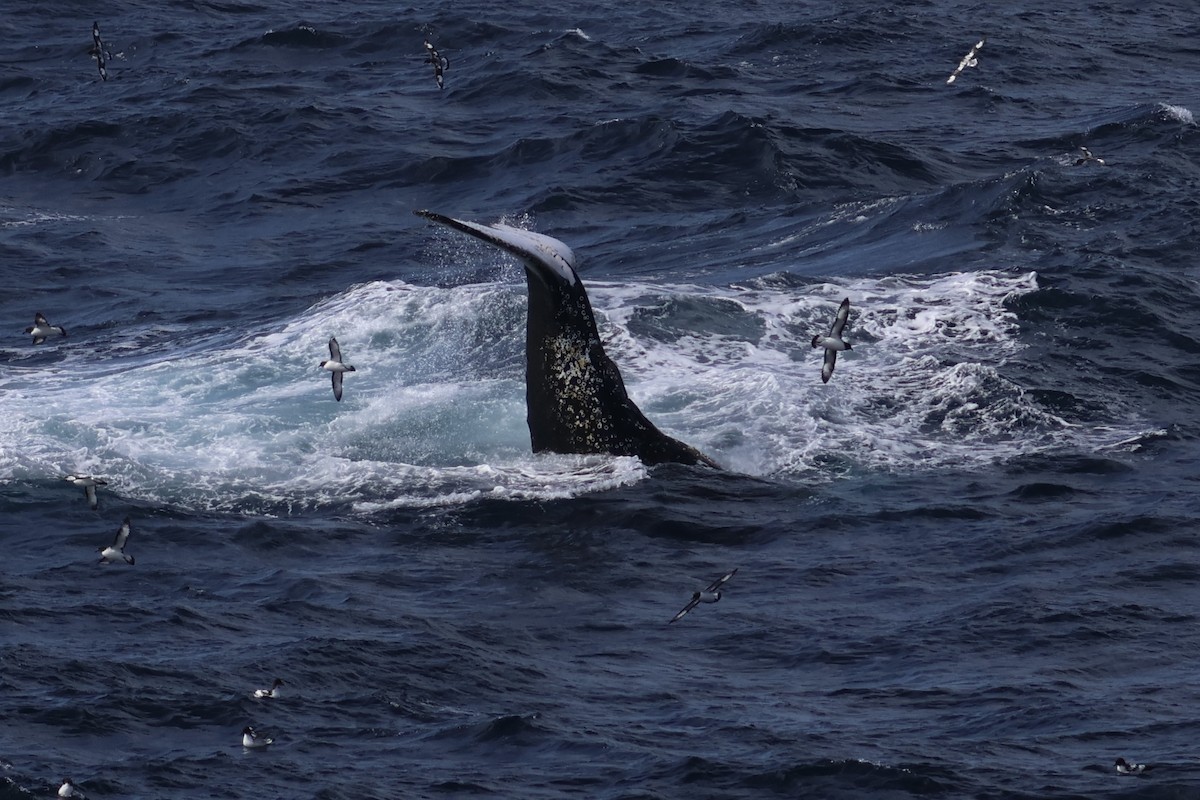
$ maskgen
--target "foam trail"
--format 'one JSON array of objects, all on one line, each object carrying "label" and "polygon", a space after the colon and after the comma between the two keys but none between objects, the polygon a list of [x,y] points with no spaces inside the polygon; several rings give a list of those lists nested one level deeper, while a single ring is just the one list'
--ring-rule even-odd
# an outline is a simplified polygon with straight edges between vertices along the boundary
[{"label": "foam trail", "polygon": [[[1004,306],[1008,298],[1036,290],[1036,275],[998,270],[932,276],[864,278],[842,284],[781,289],[769,280],[743,288],[675,287],[658,314],[659,323],[686,305],[708,302],[708,325],[721,331],[663,341],[628,335],[645,317],[647,287],[594,286],[591,293],[615,327],[607,350],[624,368],[632,392],[650,417],[735,469],[757,475],[829,476],[830,468],[908,471],[979,465],[1058,448],[1095,449],[1142,431],[1135,421],[1089,425],[1065,420],[1043,409],[1025,390],[1004,376],[1004,364],[1023,350],[1016,319]],[[848,331],[855,350],[841,355],[838,372],[826,387],[820,383],[820,353],[809,348],[812,333],[824,331],[838,302],[848,295],[854,304]]]},{"label": "foam trail", "polygon": [[[108,358],[93,364],[72,353],[70,363],[11,370],[4,379],[5,413],[0,416],[0,479],[46,483],[71,470],[107,477],[109,494],[196,510],[284,514],[322,507],[369,513],[400,507],[455,505],[481,498],[551,499],[622,486],[644,479],[649,472],[634,458],[531,455],[525,417],[523,372],[524,292],[520,283],[439,288],[378,281],[350,288],[269,332],[241,341],[133,354],[111,347]],[[785,275],[731,287],[591,283],[590,292],[609,354],[620,364],[632,397],[663,430],[695,444],[735,471],[809,481],[847,470],[913,471],[980,464],[1056,448],[1098,449],[1143,433],[1135,421],[1069,421],[1051,414],[1005,376],[1004,364],[1024,348],[1005,299],[1037,288],[1033,273],[985,271],[937,276],[865,278],[838,285],[791,285]],[[854,344],[827,387],[819,381],[820,356],[809,344],[845,295],[854,302],[848,333]],[[344,402],[335,404],[319,364],[332,334],[356,357]]]},{"label": "foam trail", "polygon": [[1182,106],[1160,103],[1159,108],[1169,117],[1179,122],[1189,125],[1195,125],[1194,116],[1190,110]]}]

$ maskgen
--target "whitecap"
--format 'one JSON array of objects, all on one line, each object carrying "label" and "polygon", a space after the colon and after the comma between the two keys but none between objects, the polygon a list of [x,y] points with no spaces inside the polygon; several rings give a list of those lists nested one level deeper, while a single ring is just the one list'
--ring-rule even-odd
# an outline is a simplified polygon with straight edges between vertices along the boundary
[{"label": "whitecap", "polygon": [[[368,514],[403,507],[458,505],[482,499],[549,500],[630,485],[650,474],[635,458],[531,454],[525,418],[524,355],[525,290],[520,283],[490,283],[444,288],[380,281],[349,288],[270,330],[235,342],[213,339],[139,353],[110,348],[108,359],[96,363],[81,353],[57,364],[10,370],[2,380],[6,412],[0,416],[0,479],[39,481],[77,470],[107,478],[109,494],[193,510],[285,514],[326,507]],[[1005,364],[1024,349],[1008,299],[1037,289],[1035,273],[987,270],[928,276],[895,276],[798,287],[777,276],[738,287],[593,282],[589,290],[607,350],[622,369],[630,395],[659,427],[740,472],[809,482],[850,470],[912,471],[982,464],[1055,448],[1097,448],[1141,434],[1136,422],[1067,420],[1047,411],[1006,375]],[[849,335],[856,348],[842,356],[828,386],[819,379],[821,357],[809,347],[812,334],[827,328],[838,301],[853,298]],[[333,335],[357,371],[346,376],[344,402],[336,403],[319,364]],[[136,322],[121,337],[144,336]]]},{"label": "whitecap", "polygon": [[1194,117],[1191,111],[1185,107],[1163,103],[1159,103],[1159,109],[1163,111],[1168,117],[1184,124],[1195,125]]}]

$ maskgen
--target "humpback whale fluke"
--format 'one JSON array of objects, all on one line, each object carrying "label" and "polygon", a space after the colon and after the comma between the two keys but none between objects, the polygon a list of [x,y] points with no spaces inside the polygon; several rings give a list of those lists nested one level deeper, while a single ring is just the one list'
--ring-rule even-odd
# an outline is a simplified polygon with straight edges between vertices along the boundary
[{"label": "humpback whale fluke", "polygon": [[660,432],[643,414],[627,394],[619,369],[604,351],[587,294],[575,270],[575,255],[565,243],[551,237],[501,224],[488,225],[454,219],[434,212],[419,210],[413,213],[497,246],[519,259],[524,264],[529,298],[526,345],[526,383],[527,417],[533,451],[582,454],[607,454],[639,457],[645,464],[678,463],[720,468],[715,462],[692,447]]}]

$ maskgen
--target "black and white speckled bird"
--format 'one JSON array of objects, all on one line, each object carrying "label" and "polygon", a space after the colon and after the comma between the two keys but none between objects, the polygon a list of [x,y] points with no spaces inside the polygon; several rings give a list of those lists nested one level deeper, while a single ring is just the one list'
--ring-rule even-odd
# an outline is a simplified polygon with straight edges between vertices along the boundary
[{"label": "black and white speckled bird", "polygon": [[57,796],[61,798],[85,798],[85,794],[75,786],[75,784],[69,779],[64,779],[57,792]]},{"label": "black and white speckled bird", "polygon": [[948,78],[946,84],[953,84],[958,77],[965,69],[974,67],[978,65],[977,53],[984,45],[986,41],[986,37],[982,37],[961,60],[956,68]]},{"label": "black and white speckled bird", "polygon": [[449,67],[449,62],[447,58],[441,55],[431,42],[426,38],[423,43],[427,51],[427,57],[425,63],[433,64],[435,79],[439,89],[444,89],[444,73]]},{"label": "black and white speckled bird", "polygon": [[272,685],[269,689],[256,689],[253,695],[256,698],[279,698],[279,687],[284,686],[284,681],[279,678],[275,678]]},{"label": "black and white speckled bird", "polygon": [[667,624],[676,622],[695,608],[699,603],[716,603],[721,599],[722,595],[720,588],[736,574],[738,567],[709,584],[703,591],[695,591],[690,600]]},{"label": "black and white speckled bird", "polygon": [[70,474],[63,476],[63,480],[69,482],[75,487],[84,489],[85,496],[91,509],[98,510],[98,498],[96,488],[99,486],[106,486],[107,482],[102,479],[84,475]]},{"label": "black and white speckled bird", "polygon": [[1079,149],[1083,155],[1075,161],[1075,166],[1080,166],[1092,162],[1102,165],[1106,164],[1105,160],[1095,156],[1091,152],[1086,146],[1080,146]]},{"label": "black and white speckled bird", "polygon": [[332,372],[332,389],[336,400],[340,402],[343,394],[343,373],[356,371],[354,366],[348,365],[343,363],[339,344],[335,338],[329,339],[330,360],[320,361],[320,367]]},{"label": "black and white speckled bird", "polygon": [[40,344],[50,337],[57,336],[66,336],[66,331],[63,327],[50,325],[45,316],[40,311],[35,313],[35,321],[33,326],[25,329],[25,333],[33,336],[33,345]]},{"label": "black and white speckled bird", "polygon": [[270,745],[275,741],[272,738],[260,737],[251,726],[245,726],[242,732],[242,746],[247,749],[259,749],[264,748]]},{"label": "black and white speckled bird", "polygon": [[124,552],[125,547],[131,531],[131,519],[127,516],[118,530],[110,546],[98,548],[101,555],[98,563],[106,564],[121,561],[134,566],[135,561],[133,556]]},{"label": "black and white speckled bird", "polygon": [[843,338],[843,334],[848,318],[850,307],[850,300],[846,297],[840,305],[830,332],[828,336],[815,335],[812,340],[812,348],[824,347],[824,358],[821,376],[823,382],[827,383],[832,375],[836,362],[838,351],[853,349],[851,344]]},{"label": "black and white speckled bird", "polygon": [[93,46],[89,53],[97,62],[99,74],[103,81],[107,80],[106,60],[111,59],[111,54],[106,51],[100,36],[98,22],[94,22],[92,30],[93,42]]},{"label": "black and white speckled bird", "polygon": [[1127,762],[1123,757],[1119,757],[1113,762],[1118,774],[1138,775],[1142,774],[1152,769],[1152,765],[1141,763],[1133,763]]}]

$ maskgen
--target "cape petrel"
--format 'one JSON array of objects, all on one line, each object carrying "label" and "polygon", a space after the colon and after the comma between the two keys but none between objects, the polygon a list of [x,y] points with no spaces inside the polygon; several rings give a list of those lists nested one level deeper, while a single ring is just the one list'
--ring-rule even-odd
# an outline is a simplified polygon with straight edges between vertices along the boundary
[{"label": "cape petrel", "polygon": [[63,479],[78,488],[83,488],[87,500],[91,509],[95,511],[98,507],[98,501],[96,487],[101,486],[106,486],[107,482],[103,479],[82,475],[70,474],[63,476]]},{"label": "cape petrel", "polygon": [[847,322],[850,308],[850,300],[846,297],[840,305],[830,332],[828,336],[815,335],[812,340],[812,348],[823,347],[825,352],[821,375],[823,383],[828,382],[833,372],[839,350],[852,350],[852,345],[843,338],[843,332]]},{"label": "cape petrel", "polygon": [[272,744],[274,740],[272,738],[260,737],[258,735],[251,726],[245,726],[242,732],[242,746],[247,749],[259,749],[264,748]]},{"label": "cape petrel", "polygon": [[130,565],[134,565],[135,561],[133,556],[123,552],[130,534],[131,528],[130,518],[126,516],[117,532],[111,545],[99,548],[100,556],[99,563],[105,564],[112,563],[122,560]]},{"label": "cape petrel", "polygon": [[1080,166],[1090,162],[1094,162],[1104,166],[1107,163],[1102,159],[1094,156],[1088,148],[1084,146],[1080,146],[1079,149],[1083,155],[1075,161],[1075,166]]},{"label": "cape petrel", "polygon": [[343,391],[343,373],[356,371],[354,366],[343,364],[340,348],[336,338],[330,338],[329,345],[331,360],[320,361],[320,367],[332,373],[332,389],[336,400],[341,402]]},{"label": "cape petrel", "polygon": [[694,609],[699,603],[716,603],[722,598],[722,592],[718,590],[735,575],[739,568],[736,568],[709,584],[703,591],[696,591],[688,602],[667,624],[671,624],[677,621]]},{"label": "cape petrel", "polygon": [[1114,765],[1119,774],[1141,774],[1153,768],[1152,765],[1137,763],[1129,763],[1123,757],[1119,757],[1115,760]]},{"label": "cape petrel", "polygon": [[957,78],[965,69],[974,67],[978,65],[977,53],[984,45],[986,41],[986,37],[982,37],[961,60],[953,72],[948,78],[946,84],[953,84]]},{"label": "cape petrel", "polygon": [[61,798],[85,798],[84,793],[78,789],[70,779],[65,779],[57,792],[57,796]]},{"label": "cape petrel", "polygon": [[447,58],[441,55],[431,42],[426,38],[423,43],[427,51],[426,63],[433,64],[435,80],[440,90],[444,88],[444,73],[449,67],[449,62]]},{"label": "cape petrel", "polygon": [[93,46],[89,52],[90,55],[97,60],[99,74],[103,81],[107,81],[106,58],[111,59],[111,52],[106,52],[99,33],[98,22],[94,22],[92,30],[93,42]]},{"label": "cape petrel", "polygon": [[40,344],[50,337],[55,336],[66,336],[66,332],[63,327],[50,325],[45,316],[40,311],[35,313],[35,321],[33,326],[25,329],[25,333],[33,336],[33,345]]}]

